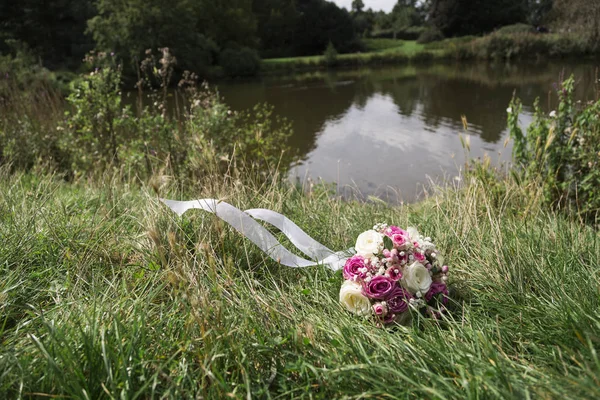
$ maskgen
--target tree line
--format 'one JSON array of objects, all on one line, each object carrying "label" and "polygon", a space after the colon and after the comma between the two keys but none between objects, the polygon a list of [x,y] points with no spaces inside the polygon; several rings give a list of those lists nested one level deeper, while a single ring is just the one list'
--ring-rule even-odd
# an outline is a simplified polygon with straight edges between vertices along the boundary
[{"label": "tree line", "polygon": [[27,50],[35,55],[41,64],[51,69],[77,69],[86,53],[93,49],[113,52],[124,61],[126,72],[133,74],[133,66],[143,59],[145,50],[169,47],[178,60],[178,68],[202,73],[219,64],[232,76],[256,72],[261,58],[288,57],[322,54],[329,45],[341,53],[362,51],[362,37],[386,37],[415,39],[426,31],[435,30],[443,37],[484,34],[504,25],[526,23],[539,26],[551,21],[561,21],[566,29],[584,29],[599,33],[599,1],[577,0],[398,0],[392,11],[387,13],[366,8],[363,0],[354,0],[350,11],[325,0],[26,0],[0,2],[0,53],[5,56]]}]

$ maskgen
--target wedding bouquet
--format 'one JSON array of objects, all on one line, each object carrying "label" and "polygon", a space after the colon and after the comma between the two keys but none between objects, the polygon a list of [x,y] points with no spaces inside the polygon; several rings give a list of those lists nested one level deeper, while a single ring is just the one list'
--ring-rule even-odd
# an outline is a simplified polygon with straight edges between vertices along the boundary
[{"label": "wedding bouquet", "polygon": [[440,317],[448,301],[448,290],[446,284],[449,266],[443,264],[443,260],[429,237],[424,237],[414,228],[402,229],[396,226],[389,226],[385,224],[377,224],[373,228],[359,235],[355,246],[356,254],[347,259],[343,268],[344,281],[340,291],[340,303],[352,313],[363,316],[373,316],[385,324],[401,320],[409,311],[409,307],[416,309],[434,318]]}]

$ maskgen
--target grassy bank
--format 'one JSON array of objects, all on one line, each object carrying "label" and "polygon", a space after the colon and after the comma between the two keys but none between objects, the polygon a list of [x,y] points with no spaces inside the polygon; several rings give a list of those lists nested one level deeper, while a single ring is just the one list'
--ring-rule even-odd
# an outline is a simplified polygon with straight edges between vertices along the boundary
[{"label": "grassy bank", "polygon": [[576,34],[539,34],[526,32],[508,33],[500,31],[481,37],[470,36],[447,39],[426,44],[422,44],[412,41],[389,39],[363,39],[366,52],[338,55],[334,63],[322,56],[268,59],[263,60],[261,66],[262,73],[270,73],[313,70],[332,68],[343,68],[373,65],[400,64],[437,60],[530,60],[554,58],[590,58],[598,56],[598,48],[595,42]]},{"label": "grassy bank", "polygon": [[[463,190],[447,190],[417,205],[399,207],[338,201],[326,190],[318,187],[307,194],[287,185],[244,185],[225,179],[208,179],[202,190],[188,191],[158,176],[149,187],[128,184],[123,175],[106,176],[92,183],[66,183],[50,176],[8,173],[3,169],[0,181],[0,315],[0,398],[52,396],[78,398],[221,398],[225,397],[404,398],[598,398],[600,363],[597,353],[600,330],[598,271],[599,240],[596,231],[546,210],[515,183],[490,180],[485,174],[468,180]],[[417,320],[409,328],[379,329],[371,322],[349,315],[336,303],[342,277],[321,267],[294,269],[278,266],[219,220],[198,211],[178,218],[156,200],[159,195],[172,198],[213,197],[224,199],[241,208],[265,207],[284,213],[316,239],[336,250],[350,247],[358,234],[378,221],[415,226],[435,239],[452,268],[453,312],[441,325]]]},{"label": "grassy bank", "polygon": [[436,50],[427,50],[425,46],[417,43],[416,41],[407,41],[391,39],[366,39],[364,42],[366,52],[347,54],[341,54],[337,56],[333,64],[323,56],[294,57],[286,58],[266,59],[262,61],[261,68],[262,73],[269,73],[323,69],[334,67],[339,68],[372,65],[401,64],[413,61],[419,61],[430,60],[443,55],[443,52]]}]

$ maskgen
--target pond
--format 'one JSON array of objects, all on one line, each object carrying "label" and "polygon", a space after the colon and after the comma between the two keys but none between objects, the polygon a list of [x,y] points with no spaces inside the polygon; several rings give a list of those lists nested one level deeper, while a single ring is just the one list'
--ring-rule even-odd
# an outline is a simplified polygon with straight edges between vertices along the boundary
[{"label": "pond", "polygon": [[[486,153],[497,166],[511,159],[511,146],[506,128],[506,111],[514,91],[523,101],[524,111],[520,119],[524,125],[530,123],[533,101],[539,96],[543,108],[548,112],[556,106],[555,84],[562,78],[574,73],[577,80],[576,97],[582,100],[594,99],[598,88],[596,63],[555,63],[517,64],[464,64],[412,66],[298,74],[284,77],[266,77],[261,80],[217,83],[219,92],[233,109],[246,109],[264,101],[273,105],[276,113],[292,121],[294,132],[291,142],[301,155],[301,161],[291,169],[290,178],[304,184],[308,179],[337,184],[340,195],[362,197],[375,196],[392,202],[411,202],[422,196],[432,182],[460,181],[460,170],[465,160],[465,152],[458,135],[468,136],[470,141],[470,157],[483,157]],[[463,114],[468,122],[466,132],[462,120]]]}]

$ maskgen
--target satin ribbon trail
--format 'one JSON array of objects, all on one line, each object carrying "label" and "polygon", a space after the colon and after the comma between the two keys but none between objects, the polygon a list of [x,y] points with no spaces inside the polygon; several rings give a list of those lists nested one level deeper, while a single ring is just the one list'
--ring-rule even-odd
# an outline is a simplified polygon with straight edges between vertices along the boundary
[{"label": "satin ribbon trail", "polygon": [[[349,253],[353,253],[353,248],[346,251],[335,252],[313,239],[293,222],[281,214],[267,209],[253,209],[242,211],[228,203],[212,199],[202,199],[187,201],[179,201],[164,199],[159,199],[180,216],[190,209],[200,209],[214,214],[221,219],[226,222],[256,245],[272,259],[283,265],[291,267],[306,267],[324,264],[334,271],[343,268]],[[304,259],[292,253],[283,246],[266,228],[259,224],[256,220],[261,220],[278,228],[300,251],[308,256],[311,260]]]}]

